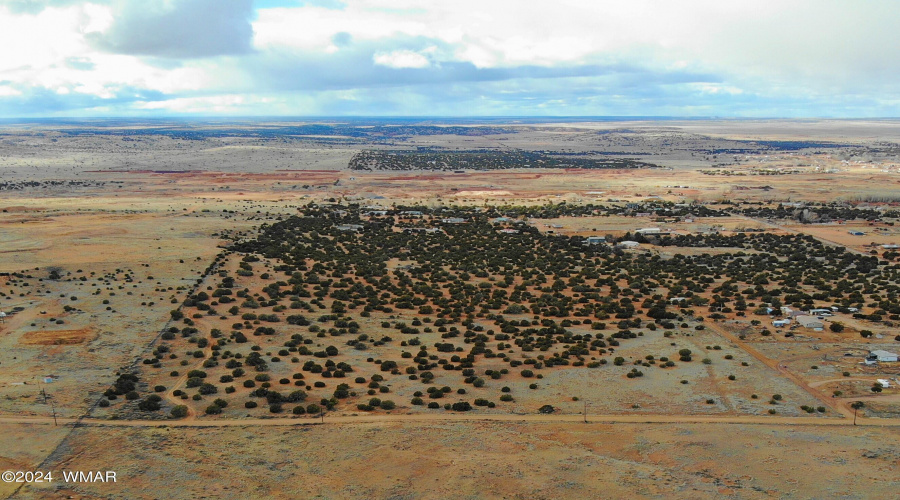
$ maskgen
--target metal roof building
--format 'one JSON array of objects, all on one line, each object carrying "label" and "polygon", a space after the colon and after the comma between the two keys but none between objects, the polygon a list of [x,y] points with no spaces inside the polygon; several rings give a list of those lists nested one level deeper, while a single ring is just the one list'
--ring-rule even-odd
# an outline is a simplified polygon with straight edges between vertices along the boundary
[{"label": "metal roof building", "polygon": [[820,329],[824,329],[824,323],[816,317],[810,316],[802,315],[795,318],[800,325],[807,328]]}]

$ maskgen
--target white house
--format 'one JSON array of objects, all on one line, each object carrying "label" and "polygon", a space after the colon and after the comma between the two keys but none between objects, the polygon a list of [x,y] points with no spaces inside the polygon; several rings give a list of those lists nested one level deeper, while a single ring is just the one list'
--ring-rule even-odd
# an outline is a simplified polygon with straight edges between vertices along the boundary
[{"label": "white house", "polygon": [[890,387],[890,383],[888,379],[876,379],[876,382],[881,385],[882,388],[888,388]]},{"label": "white house", "polygon": [[824,323],[820,320],[813,316],[801,315],[796,317],[797,322],[802,326],[807,328],[811,328],[815,330],[822,330],[824,327]]},{"label": "white house", "polygon": [[773,326],[778,327],[783,327],[788,325],[792,322],[791,321],[790,319],[783,319],[779,320],[776,320],[772,322]]},{"label": "white house", "polygon": [[880,362],[898,362],[898,354],[883,350],[875,350],[870,352],[868,357],[867,355],[867,360],[872,360]]}]

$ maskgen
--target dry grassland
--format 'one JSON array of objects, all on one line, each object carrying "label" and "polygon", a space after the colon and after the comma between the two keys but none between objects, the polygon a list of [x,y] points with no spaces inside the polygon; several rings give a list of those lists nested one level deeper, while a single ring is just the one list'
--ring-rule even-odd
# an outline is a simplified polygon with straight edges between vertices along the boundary
[{"label": "dry grassland", "polygon": [[162,428],[130,429],[106,428],[80,428],[66,441],[66,452],[48,463],[48,468],[76,470],[117,470],[119,479],[117,484],[37,485],[24,488],[16,498],[56,499],[109,497],[146,498],[249,498],[497,498],[546,499],[569,498],[732,498],[736,499],[797,498],[886,498],[898,487],[896,443],[900,437],[896,429],[826,428],[780,428],[776,426],[597,424],[556,423],[544,424],[480,422],[450,423],[424,424],[371,423],[345,426],[331,425],[284,428],[226,428],[220,429]]}]

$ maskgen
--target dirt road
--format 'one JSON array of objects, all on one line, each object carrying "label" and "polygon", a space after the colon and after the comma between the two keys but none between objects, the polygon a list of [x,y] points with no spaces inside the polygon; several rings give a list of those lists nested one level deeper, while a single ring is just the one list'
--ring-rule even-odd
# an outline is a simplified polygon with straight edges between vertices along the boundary
[{"label": "dirt road", "polygon": [[[104,420],[87,418],[79,419],[57,419],[58,425],[85,426],[177,427],[279,426],[330,424],[344,425],[365,423],[467,421],[471,422],[488,421],[511,422],[582,422],[586,419],[580,414],[520,414],[425,413],[421,414],[379,414],[325,415],[324,419],[313,417],[289,417],[240,419],[202,418],[187,420]],[[814,425],[852,425],[852,421],[843,418],[763,416],[651,415],[592,415],[588,414],[587,423],[628,423],[731,424]],[[0,417],[0,425],[11,424],[54,425],[54,419],[45,417]],[[888,426],[900,426],[900,419],[859,419],[859,425]]]},{"label": "dirt road", "polygon": [[877,377],[873,376],[871,377],[846,377],[823,380],[812,382],[810,384],[811,387],[817,387],[831,383],[835,382],[858,381],[862,381],[874,383]]}]

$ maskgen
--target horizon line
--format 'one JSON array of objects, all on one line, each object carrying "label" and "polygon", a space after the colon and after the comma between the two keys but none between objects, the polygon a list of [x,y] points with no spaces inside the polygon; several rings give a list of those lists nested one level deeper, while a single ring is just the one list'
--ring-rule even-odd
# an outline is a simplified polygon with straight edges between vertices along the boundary
[{"label": "horizon line", "polygon": [[0,122],[59,121],[130,120],[134,121],[173,120],[183,121],[198,120],[269,120],[273,121],[286,120],[308,121],[313,120],[455,120],[519,120],[550,121],[555,120],[588,121],[596,120],[605,121],[713,121],[717,120],[726,121],[843,121],[866,120],[887,121],[900,120],[900,116],[878,116],[832,117],[823,116],[791,117],[776,116],[762,117],[727,116],[688,116],[666,115],[474,115],[470,116],[450,115],[164,115],[146,116],[123,115],[64,116],[28,116],[0,117]]}]

